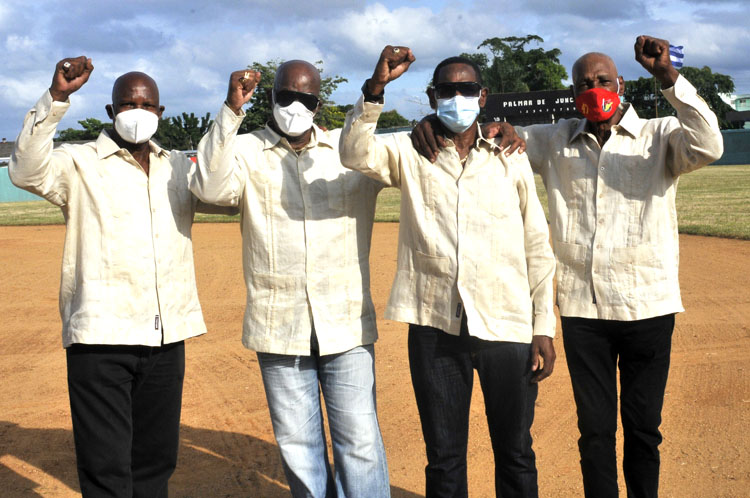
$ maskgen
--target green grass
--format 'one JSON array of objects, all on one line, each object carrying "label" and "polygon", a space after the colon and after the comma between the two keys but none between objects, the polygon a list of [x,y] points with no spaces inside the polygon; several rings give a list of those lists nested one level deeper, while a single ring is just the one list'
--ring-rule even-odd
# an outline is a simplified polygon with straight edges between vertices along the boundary
[{"label": "green grass", "polygon": [[[750,165],[716,166],[707,167],[681,177],[676,200],[680,232],[684,233],[746,239],[750,240]],[[63,219],[59,209],[45,201],[34,201],[14,203],[0,203],[0,225],[23,225],[62,224]],[[375,218],[378,222],[397,222],[400,208],[400,192],[393,188],[385,188],[379,195]],[[239,216],[230,216],[197,214],[196,222],[238,222]],[[536,176],[536,187],[546,214],[547,212],[547,197],[540,177]]]}]

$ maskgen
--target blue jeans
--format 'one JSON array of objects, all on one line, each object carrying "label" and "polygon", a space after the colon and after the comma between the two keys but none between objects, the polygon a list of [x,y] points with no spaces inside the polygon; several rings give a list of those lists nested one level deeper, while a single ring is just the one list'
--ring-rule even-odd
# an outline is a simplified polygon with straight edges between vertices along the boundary
[{"label": "blue jeans", "polygon": [[[385,453],[376,412],[373,345],[365,345],[340,354],[326,355],[297,356],[257,353],[276,440],[279,446],[286,476],[293,497],[377,498],[390,496],[389,480]],[[321,390],[326,406],[332,442],[335,479],[329,465],[320,398]]]},{"label": "blue jeans", "polygon": [[410,324],[408,343],[411,374],[426,447],[428,463],[426,470],[426,497],[468,497],[466,456],[468,441],[470,407],[474,374],[476,368],[485,400],[485,408],[495,461],[495,488],[497,497],[510,498],[538,498],[537,474],[530,430],[534,415],[534,405],[538,390],[537,384],[531,382],[531,344],[482,340],[469,335],[464,322],[460,336],[454,336],[432,327]]}]

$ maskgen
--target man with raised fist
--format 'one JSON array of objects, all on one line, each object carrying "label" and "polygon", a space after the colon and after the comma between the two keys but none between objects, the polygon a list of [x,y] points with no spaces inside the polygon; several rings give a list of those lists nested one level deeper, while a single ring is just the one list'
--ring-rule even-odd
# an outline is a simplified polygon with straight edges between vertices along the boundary
[{"label": "man with raised fist", "polygon": [[[561,120],[557,123],[515,128],[527,142],[527,152],[533,171],[542,176],[548,195],[551,231],[557,263],[557,301],[561,317],[564,346],[578,413],[579,445],[585,495],[591,498],[618,497],[617,466],[615,446],[617,423],[617,368],[620,374],[620,407],[624,439],[623,471],[629,498],[658,496],[660,425],[676,313],[683,311],[678,280],[679,253],[675,197],[679,176],[711,163],[722,155],[723,144],[716,117],[691,84],[670,63],[668,41],[640,35],[634,45],[636,59],[660,83],[663,94],[676,110],[676,117],[640,119],[632,105],[620,103],[625,89],[613,60],[602,52],[585,54],[574,63],[572,73],[575,102],[584,119]],[[427,123],[413,133],[415,145],[429,156],[440,150]],[[493,124],[485,130],[491,137]]]},{"label": "man with raised fist", "polygon": [[112,102],[105,107],[115,129],[103,130],[95,142],[52,148],[57,125],[70,105],[69,97],[86,83],[94,69],[90,59],[83,56],[58,61],[50,87],[27,115],[10,162],[9,173],[14,184],[43,197],[62,209],[66,223],[60,293],[63,345],[66,349],[69,392],[79,479],[83,497],[167,497],[167,485],[177,461],[184,364],[184,339],[206,332],[196,289],[191,238],[191,226],[197,200],[189,191],[187,175],[192,163],[184,154],[166,151],[150,140],[163,111],[156,82],[146,74],[133,72],[120,76],[113,85]]},{"label": "man with raised fist", "polygon": [[[242,341],[247,348],[256,350],[273,427],[292,497],[382,498],[390,495],[386,457],[376,412],[374,346],[377,336],[375,312],[369,290],[369,253],[376,198],[383,184],[341,166],[338,152],[339,130],[324,131],[312,122],[321,105],[319,70],[307,61],[293,60],[279,65],[269,97],[273,109],[267,127],[247,134],[237,134],[245,114],[241,107],[248,103],[260,79],[260,73],[244,70],[231,73],[227,97],[211,128],[198,146],[198,163],[190,183],[194,193],[206,202],[240,207],[244,273],[247,295]],[[322,390],[331,435],[335,476],[329,465],[320,395]]]},{"label": "man with raised fist", "polygon": [[436,65],[428,98],[446,132],[448,146],[437,154],[434,165],[414,149],[408,133],[374,136],[377,120],[383,108],[385,86],[403,74],[416,59],[408,47],[385,46],[372,75],[362,87],[363,94],[347,117],[340,145],[341,163],[402,191],[397,268],[385,318],[409,323],[408,342],[410,369],[427,452],[426,493],[428,497],[466,497],[468,492],[466,458],[474,369],[480,378],[495,461],[495,486],[498,497],[538,497],[536,464],[530,432],[539,382],[552,374],[555,360],[553,341],[556,320],[553,312],[552,283],[555,265],[548,239],[548,230],[526,155],[502,155],[499,144],[483,137],[476,120],[487,96],[478,66],[464,57],[451,57]]}]

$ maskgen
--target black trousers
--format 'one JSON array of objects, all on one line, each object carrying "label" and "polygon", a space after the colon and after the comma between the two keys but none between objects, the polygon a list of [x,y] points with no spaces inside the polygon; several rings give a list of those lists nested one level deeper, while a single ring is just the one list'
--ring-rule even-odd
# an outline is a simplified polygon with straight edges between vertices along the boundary
[{"label": "black trousers", "polygon": [[618,321],[565,317],[561,317],[564,344],[577,410],[580,435],[579,446],[585,496],[589,498],[616,498],[618,494],[615,437],[617,426],[617,391],[616,370],[619,365],[620,377],[620,408],[623,427],[624,445],[623,471],[629,498],[657,497],[658,491],[660,459],[658,447],[662,440],[659,428],[670,360],[671,340],[674,327],[674,314],[636,321]]},{"label": "black trousers", "polygon": [[83,497],[167,497],[167,483],[176,466],[179,441],[179,426],[185,362],[184,343],[180,342],[159,347],[94,345],[74,344],[67,349],[68,383],[79,479]]},{"label": "black trousers", "polygon": [[464,324],[460,336],[454,336],[432,327],[410,325],[408,343],[411,374],[426,447],[428,463],[426,470],[426,497],[467,497],[467,453],[470,406],[475,368],[477,370],[485,400],[485,408],[495,461],[495,481],[496,495],[505,498],[534,498],[538,497],[537,474],[530,430],[534,415],[534,405],[538,391],[537,384],[531,383],[530,344],[482,340],[469,336]]}]

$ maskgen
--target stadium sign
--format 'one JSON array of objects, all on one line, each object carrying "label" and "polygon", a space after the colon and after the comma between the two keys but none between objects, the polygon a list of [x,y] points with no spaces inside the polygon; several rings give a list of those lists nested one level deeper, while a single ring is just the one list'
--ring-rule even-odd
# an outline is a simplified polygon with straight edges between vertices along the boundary
[{"label": "stadium sign", "polygon": [[575,105],[573,94],[571,89],[559,90],[541,91],[514,93],[492,94],[489,95],[484,109],[486,120],[507,121],[514,125],[526,125],[544,123],[553,123],[563,118],[580,117]]}]

